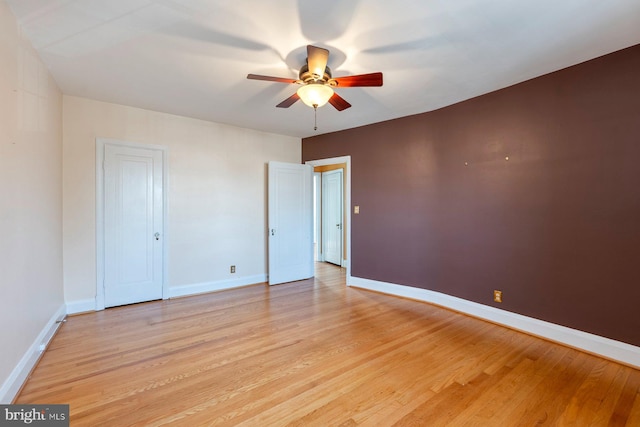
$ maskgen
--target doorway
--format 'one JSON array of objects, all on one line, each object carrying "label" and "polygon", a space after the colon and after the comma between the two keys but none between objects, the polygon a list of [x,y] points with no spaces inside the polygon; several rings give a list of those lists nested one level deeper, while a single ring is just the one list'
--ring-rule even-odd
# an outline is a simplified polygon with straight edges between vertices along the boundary
[{"label": "doorway", "polygon": [[[347,269],[347,277],[350,277],[350,256],[351,252],[350,235],[351,217],[350,219],[351,203],[350,156],[339,157],[307,161],[306,163],[314,167],[314,188],[315,192],[314,223],[314,233],[316,248],[316,260],[322,262],[331,262]],[[326,201],[323,202],[323,181],[322,175],[326,173],[330,173],[326,176],[331,177],[330,187],[334,187],[333,194],[337,193],[334,188],[339,185],[341,190],[341,202],[338,206],[342,213],[335,214],[323,228],[322,223],[327,220],[323,212],[323,205],[326,209]],[[329,230],[333,231],[333,245],[339,241],[339,247],[333,246],[333,254],[329,254],[329,261],[326,257],[328,250],[324,248],[323,238],[326,242],[326,237],[322,236]],[[341,177],[341,184],[337,183],[337,174]],[[336,249],[342,254],[335,257]],[[337,203],[333,198],[334,209]],[[340,173],[332,172],[340,169]]]}]

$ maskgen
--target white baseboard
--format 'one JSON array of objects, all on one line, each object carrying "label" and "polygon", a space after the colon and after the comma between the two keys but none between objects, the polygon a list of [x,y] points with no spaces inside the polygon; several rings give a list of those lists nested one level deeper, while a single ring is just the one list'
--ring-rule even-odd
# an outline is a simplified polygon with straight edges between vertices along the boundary
[{"label": "white baseboard", "polygon": [[[165,299],[188,296],[192,295],[235,288],[268,281],[268,275],[264,275],[247,276],[233,279],[177,286],[169,288],[168,293],[164,298]],[[69,315],[87,312],[96,311],[96,299],[84,299],[86,300],[71,301],[66,303],[67,313]]]},{"label": "white baseboard", "polygon": [[194,284],[171,287],[169,290],[168,298],[173,298],[193,295],[210,292],[235,288],[265,282],[268,280],[268,276],[264,274],[260,275],[250,276],[238,277],[240,278]]},{"label": "white baseboard", "polygon": [[94,311],[96,310],[96,299],[86,299],[84,300],[72,301],[66,303],[67,310],[67,314],[75,314]]},{"label": "white baseboard", "polygon": [[59,325],[58,321],[63,320],[67,312],[64,303],[51,317],[47,322],[32,344],[15,367],[0,389],[0,404],[10,404],[17,395],[26,380],[55,333]]},{"label": "white baseboard", "polygon": [[354,277],[348,277],[348,285],[397,296],[418,300],[447,308],[533,335],[553,341],[640,369],[640,347],[544,321],[477,303],[433,291],[407,286]]}]

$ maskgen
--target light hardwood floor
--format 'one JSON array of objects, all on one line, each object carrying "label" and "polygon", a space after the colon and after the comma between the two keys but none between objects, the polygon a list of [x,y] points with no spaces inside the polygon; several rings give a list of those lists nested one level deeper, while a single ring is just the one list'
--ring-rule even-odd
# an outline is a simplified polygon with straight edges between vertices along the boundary
[{"label": "light hardwood floor", "polygon": [[640,426],[640,371],[431,305],[346,287],[343,270],[319,263],[316,279],[270,287],[261,285],[179,299],[145,303],[70,317],[57,334],[18,398],[17,403],[70,403],[71,426],[153,426],[169,424],[181,426],[222,425],[273,426],[291,425],[308,426],[394,425],[437,426]]}]

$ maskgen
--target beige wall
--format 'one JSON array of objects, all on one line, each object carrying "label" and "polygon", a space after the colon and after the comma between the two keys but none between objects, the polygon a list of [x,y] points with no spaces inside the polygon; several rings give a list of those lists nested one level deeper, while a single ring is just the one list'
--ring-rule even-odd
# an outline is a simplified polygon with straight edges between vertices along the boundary
[{"label": "beige wall", "polygon": [[[197,285],[224,284],[264,277],[267,271],[266,242],[266,163],[271,160],[300,163],[301,139],[257,132],[220,124],[62,95],[36,53],[20,32],[15,19],[4,1],[0,0],[0,224],[0,325],[0,402],[11,398],[37,356],[37,348],[65,307],[87,307],[86,302],[94,302],[96,290],[95,157],[96,137],[168,147],[169,182],[168,191],[168,283],[175,293],[187,293]],[[231,264],[238,266],[235,276],[228,273]]]},{"label": "beige wall", "polygon": [[63,308],[62,259],[62,96],[56,85],[30,45],[21,35],[15,19],[4,1],[0,1],[0,266],[0,376],[1,394],[5,394],[12,374],[53,316]]},{"label": "beige wall", "polygon": [[[205,284],[217,284],[245,278],[259,280],[267,271],[266,246],[266,163],[271,160],[299,163],[301,158],[301,139],[270,134],[209,122],[64,95],[64,269],[65,299],[72,307],[86,307],[96,296],[96,249],[95,174],[96,138],[108,138],[137,143],[168,146],[168,219],[169,287],[175,291],[182,287]],[[230,265],[237,265],[237,272],[232,275],[229,271]]]}]

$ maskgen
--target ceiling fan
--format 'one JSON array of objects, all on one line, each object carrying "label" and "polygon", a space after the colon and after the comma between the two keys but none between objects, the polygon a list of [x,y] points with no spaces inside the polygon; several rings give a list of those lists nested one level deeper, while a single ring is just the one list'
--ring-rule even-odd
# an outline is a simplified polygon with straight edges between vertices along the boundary
[{"label": "ceiling fan", "polygon": [[299,79],[284,78],[251,74],[246,75],[248,79],[261,80],[301,85],[297,92],[277,105],[280,108],[288,108],[300,99],[307,105],[315,109],[329,103],[340,112],[352,106],[346,100],[334,92],[333,88],[346,87],[370,87],[383,85],[383,77],[382,72],[333,78],[330,69],[327,65],[329,54],[328,49],[307,45],[307,63],[299,70]]}]

